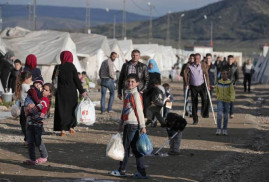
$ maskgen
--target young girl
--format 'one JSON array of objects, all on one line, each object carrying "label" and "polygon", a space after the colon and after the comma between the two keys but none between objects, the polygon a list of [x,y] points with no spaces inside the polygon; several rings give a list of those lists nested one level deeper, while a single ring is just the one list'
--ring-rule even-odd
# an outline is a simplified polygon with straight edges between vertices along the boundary
[{"label": "young girl", "polygon": [[[29,155],[30,159],[29,159],[23,162],[26,164],[31,165],[41,164],[47,161],[48,155],[46,148],[42,140],[41,135],[42,137],[43,122],[42,122],[51,105],[51,101],[54,91],[55,90],[53,85],[49,83],[45,83],[43,87],[42,94],[43,96],[40,103],[36,105],[32,104],[27,105],[27,110],[29,114],[27,118],[27,136]],[[35,151],[35,146],[37,146],[39,150],[41,157],[37,159],[36,160]]]},{"label": "young girl", "polygon": [[20,120],[21,129],[24,135],[24,141],[25,141],[24,145],[27,146],[26,135],[26,118],[24,109],[24,105],[25,99],[27,96],[27,92],[30,88],[30,85],[32,81],[32,76],[31,72],[27,71],[26,71],[19,73],[17,80],[16,79],[15,96],[15,100],[19,100],[21,105],[21,109]]}]

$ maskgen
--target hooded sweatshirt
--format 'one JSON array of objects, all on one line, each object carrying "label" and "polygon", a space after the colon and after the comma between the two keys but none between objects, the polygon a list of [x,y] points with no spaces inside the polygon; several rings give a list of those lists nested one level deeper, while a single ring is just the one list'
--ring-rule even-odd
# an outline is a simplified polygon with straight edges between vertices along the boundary
[{"label": "hooded sweatshirt", "polygon": [[144,118],[143,109],[142,97],[138,91],[136,86],[136,88],[135,88],[131,90],[126,90],[125,93],[124,103],[122,113],[121,119],[123,123],[123,125],[130,124],[139,124],[141,129],[145,127],[145,122]]},{"label": "hooded sweatshirt", "polygon": [[218,81],[216,88],[216,92],[217,100],[224,102],[233,102],[235,99],[235,92],[233,84],[229,79],[225,81],[221,79],[221,80]]}]

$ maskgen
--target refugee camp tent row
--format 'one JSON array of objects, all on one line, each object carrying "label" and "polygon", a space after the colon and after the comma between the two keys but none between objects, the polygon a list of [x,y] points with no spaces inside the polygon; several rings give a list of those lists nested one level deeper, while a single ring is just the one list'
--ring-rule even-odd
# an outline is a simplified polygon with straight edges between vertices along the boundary
[{"label": "refugee camp tent row", "polygon": [[117,53],[118,54],[118,58],[114,61],[115,69],[115,70],[119,70],[120,71],[122,66],[125,62],[125,58],[123,53],[120,47],[117,39],[109,39],[108,41],[111,52],[112,52],[112,51]]},{"label": "refugee camp tent row", "polygon": [[45,82],[50,82],[53,71],[56,64],[60,64],[60,53],[65,50],[72,52],[74,59],[73,63],[76,67],[78,71],[82,71],[81,67],[76,54],[76,46],[70,37],[70,34],[65,32],[51,31],[33,31],[28,33],[21,37],[13,38],[3,36],[3,40],[6,45],[6,49],[14,51],[16,58],[20,59],[24,65],[26,57],[30,54],[34,54],[37,58],[37,62],[38,66],[41,70],[41,72]]},{"label": "refugee camp tent row", "polygon": [[259,57],[258,62],[256,64],[255,69],[254,67],[255,72],[256,73],[254,73],[252,78],[253,82],[257,83],[268,84],[269,82],[269,52],[268,50],[266,57],[263,56],[263,55]]},{"label": "refugee camp tent row", "polygon": [[82,67],[86,72],[90,79],[98,79],[98,72],[103,61],[107,59],[110,55],[111,51],[106,37],[101,35],[93,34],[73,33],[71,33],[71,37],[72,39],[75,43],[77,47],[77,54],[79,57],[80,63]]}]

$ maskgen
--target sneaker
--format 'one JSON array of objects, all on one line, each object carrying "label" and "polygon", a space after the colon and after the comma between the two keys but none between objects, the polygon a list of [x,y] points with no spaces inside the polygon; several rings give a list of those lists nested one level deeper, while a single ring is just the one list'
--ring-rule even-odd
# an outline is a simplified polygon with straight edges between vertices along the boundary
[{"label": "sneaker", "polygon": [[39,158],[36,160],[36,164],[41,164],[47,162],[47,158]]},{"label": "sneaker", "polygon": [[156,127],[157,126],[157,122],[155,122],[151,124],[152,127]]},{"label": "sneaker", "polygon": [[150,177],[146,175],[142,175],[142,174],[138,172],[134,174],[133,174],[132,178],[135,179],[147,179]]},{"label": "sneaker", "polygon": [[23,164],[30,165],[36,165],[37,164],[36,161],[34,161],[29,159],[24,161],[23,160]]},{"label": "sneaker", "polygon": [[172,151],[170,151],[169,150],[168,155],[180,155],[180,152]]},{"label": "sneaker", "polygon": [[114,113],[116,113],[112,110],[111,110],[107,112],[111,114]]},{"label": "sneaker", "polygon": [[217,135],[221,135],[221,129],[217,129],[216,134]]},{"label": "sneaker", "polygon": [[233,113],[231,116],[230,114],[230,118],[233,119],[234,117]]},{"label": "sneaker", "polygon": [[126,177],[125,171],[113,170],[115,171],[113,171],[109,173],[111,176],[122,177]]},{"label": "sneaker", "polygon": [[223,130],[223,133],[221,133],[225,136],[227,136],[228,135],[227,130]]}]

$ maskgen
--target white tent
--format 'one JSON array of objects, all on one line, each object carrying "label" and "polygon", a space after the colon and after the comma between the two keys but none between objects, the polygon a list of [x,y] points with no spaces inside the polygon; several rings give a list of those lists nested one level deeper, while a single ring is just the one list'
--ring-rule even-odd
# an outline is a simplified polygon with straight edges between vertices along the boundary
[{"label": "white tent", "polygon": [[110,55],[111,51],[106,37],[101,35],[93,34],[72,33],[71,32],[71,37],[72,39],[75,43],[77,47],[77,52],[82,66],[85,70],[88,76],[92,79],[97,79],[98,77],[98,72],[102,62],[107,59]]},{"label": "white tent", "polygon": [[13,28],[8,27],[4,29],[1,33],[1,37],[6,39],[9,38],[14,38],[23,37],[32,31],[30,31],[30,30],[22,28],[23,27],[19,27],[15,26],[17,27],[11,27]]},{"label": "white tent", "polygon": [[131,53],[134,49],[132,40],[119,40],[118,42],[121,50],[122,50],[123,53],[125,57],[126,58],[124,59],[131,60]]},{"label": "white tent", "polygon": [[117,53],[118,54],[118,58],[114,61],[114,63],[116,70],[121,70],[122,65],[125,63],[125,60],[123,52],[121,50],[117,40],[115,39],[109,39],[108,41],[110,48],[110,50]]},{"label": "white tent", "polygon": [[160,70],[161,71],[163,71],[163,63],[162,59],[163,61],[162,53],[161,49],[158,44],[134,44],[134,49],[138,49],[139,50],[141,54],[139,55],[144,56],[148,56],[151,58],[149,59],[154,59],[157,63]]},{"label": "white tent", "polygon": [[6,45],[5,44],[1,38],[0,36],[0,53],[3,55],[5,55],[6,51]]},{"label": "white tent", "polygon": [[267,84],[269,83],[269,52],[268,52],[266,57],[262,56],[259,57],[261,58],[259,58],[257,63],[256,64],[255,69],[254,67],[255,72],[252,78],[253,82]]},{"label": "white tent", "polygon": [[60,53],[65,50],[72,52],[74,61],[73,62],[79,72],[82,70],[76,54],[76,46],[70,37],[70,34],[68,33],[53,31],[33,31],[35,32],[30,32],[23,37],[8,39],[3,39],[6,44],[7,49],[14,51],[15,57],[19,59],[24,63],[26,57],[30,54],[34,54],[37,58],[37,64],[41,71],[45,82],[50,82],[53,70],[55,65],[60,63]]}]

